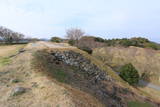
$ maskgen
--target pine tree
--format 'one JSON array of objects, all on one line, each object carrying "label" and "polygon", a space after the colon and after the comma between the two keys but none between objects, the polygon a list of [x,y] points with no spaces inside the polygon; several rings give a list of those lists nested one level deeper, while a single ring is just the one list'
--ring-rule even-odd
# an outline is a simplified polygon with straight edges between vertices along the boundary
[{"label": "pine tree", "polygon": [[135,68],[131,63],[124,65],[120,70],[120,76],[123,80],[127,81],[130,85],[133,85],[138,84],[140,76],[139,76],[138,72]]}]

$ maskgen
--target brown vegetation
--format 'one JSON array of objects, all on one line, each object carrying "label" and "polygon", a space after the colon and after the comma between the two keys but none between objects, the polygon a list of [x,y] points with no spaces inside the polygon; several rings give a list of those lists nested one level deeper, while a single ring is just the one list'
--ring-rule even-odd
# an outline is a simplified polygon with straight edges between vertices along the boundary
[{"label": "brown vegetation", "polygon": [[159,77],[160,77],[159,73],[160,69],[160,60],[159,62],[160,56],[160,51],[156,51],[151,49],[147,49],[135,47],[124,48],[122,47],[106,47],[104,48],[98,48],[94,50],[93,55],[94,56],[103,61],[105,64],[110,66],[116,70],[118,68],[128,63],[132,63],[136,68],[139,72],[140,75],[143,75],[143,79],[147,80],[148,81],[156,84],[160,84]]},{"label": "brown vegetation", "polygon": [[[122,84],[123,84],[121,79],[114,73],[110,67],[104,67],[102,62],[97,60],[85,52],[73,47],[63,44],[54,44],[46,42],[39,42],[37,43],[31,43],[25,47],[25,51],[17,56],[11,58],[12,62],[0,68],[0,77],[1,85],[0,96],[4,96],[0,98],[0,106],[4,107],[13,106],[13,107],[20,106],[26,106],[35,107],[39,106],[42,107],[49,106],[54,107],[58,106],[73,107],[77,106],[84,107],[103,107],[103,101],[104,100],[100,100],[102,94],[95,94],[96,90],[100,90],[107,93],[103,95],[109,95],[109,99],[105,100],[104,101],[108,101],[110,104],[115,99],[121,97],[123,102],[136,100],[141,102],[145,101],[146,102],[151,102],[150,100],[146,100],[146,97],[143,98],[131,92],[128,86],[123,87]],[[79,72],[82,71],[73,66],[65,64],[61,61],[54,60],[51,53],[56,52],[71,51],[76,53],[87,60],[92,66],[95,65],[102,70],[112,77],[116,81],[108,82],[109,81],[95,85],[85,77],[89,76]],[[11,96],[13,90],[17,89],[17,87],[21,87],[26,90],[23,94],[15,96]],[[37,50],[38,52],[37,56],[32,56]],[[126,101],[122,98],[126,98]],[[65,76],[69,76],[69,78]],[[90,78],[93,76],[89,77]]]}]

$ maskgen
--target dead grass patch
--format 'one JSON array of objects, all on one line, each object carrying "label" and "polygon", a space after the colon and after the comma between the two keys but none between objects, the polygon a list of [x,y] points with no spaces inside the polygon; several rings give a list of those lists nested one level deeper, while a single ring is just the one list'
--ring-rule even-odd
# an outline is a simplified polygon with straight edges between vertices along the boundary
[{"label": "dead grass patch", "polygon": [[19,50],[20,49],[24,47],[26,45],[3,45],[5,46],[0,46],[0,51],[1,49],[0,54],[0,67],[4,66],[11,63],[12,59],[8,56],[10,56],[17,53]]},{"label": "dead grass patch", "polygon": [[26,45],[22,44],[24,45],[10,45],[0,46],[0,57],[6,57],[15,53],[21,48],[22,48]]}]

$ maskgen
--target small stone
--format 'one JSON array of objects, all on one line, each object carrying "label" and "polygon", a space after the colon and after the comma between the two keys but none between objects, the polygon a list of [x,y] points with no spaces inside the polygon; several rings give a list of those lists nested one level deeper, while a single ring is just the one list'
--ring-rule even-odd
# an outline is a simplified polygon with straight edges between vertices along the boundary
[{"label": "small stone", "polygon": [[20,95],[26,92],[26,89],[22,87],[17,87],[13,89],[11,95],[11,96],[15,96]]}]

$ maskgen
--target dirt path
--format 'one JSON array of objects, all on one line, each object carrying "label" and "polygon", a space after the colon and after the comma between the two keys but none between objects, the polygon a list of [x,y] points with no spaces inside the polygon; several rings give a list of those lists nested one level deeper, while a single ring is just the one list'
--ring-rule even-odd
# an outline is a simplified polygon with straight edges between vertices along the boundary
[{"label": "dirt path", "polygon": [[31,44],[31,48],[39,48],[40,49],[45,47],[46,49],[46,47],[49,48],[76,48],[68,45],[69,44],[63,43],[57,43],[45,42],[41,41],[39,42],[33,43]]},{"label": "dirt path", "polygon": [[143,86],[154,89],[160,91],[160,86],[154,84],[141,80],[139,81],[139,85]]}]

